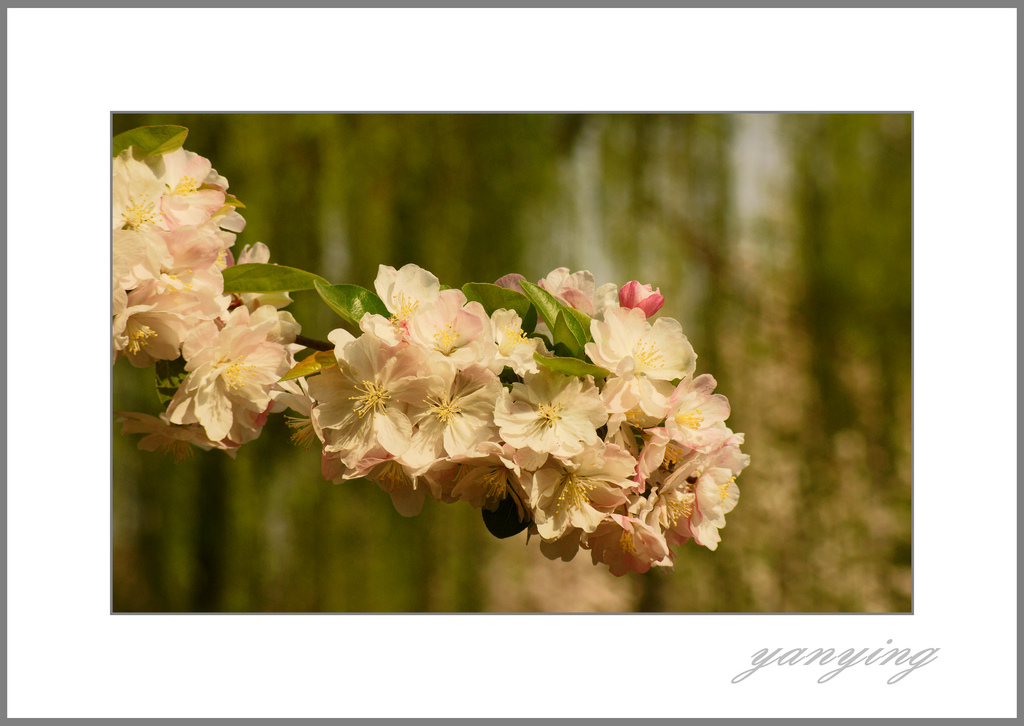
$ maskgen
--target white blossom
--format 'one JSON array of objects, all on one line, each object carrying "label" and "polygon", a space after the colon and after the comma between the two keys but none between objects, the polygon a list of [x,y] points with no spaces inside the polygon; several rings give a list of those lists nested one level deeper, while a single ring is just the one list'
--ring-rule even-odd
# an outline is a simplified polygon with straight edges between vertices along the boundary
[{"label": "white blossom", "polygon": [[412,425],[407,415],[408,404],[422,402],[430,389],[439,386],[437,376],[421,376],[422,353],[413,347],[391,348],[372,336],[365,335],[353,340],[339,338],[335,349],[338,365],[325,370],[309,380],[310,394],[317,403],[312,415],[325,438],[325,450],[340,454],[344,465],[352,469],[366,453],[377,445],[393,456],[401,456],[410,448],[412,436]]},{"label": "white blossom", "polygon": [[631,488],[636,459],[614,445],[599,444],[585,449],[577,455],[566,460],[552,458],[546,465],[531,474],[530,502],[538,532],[546,540],[560,538],[569,526],[576,527],[586,532],[593,532],[604,517],[616,507],[627,502],[627,491]]},{"label": "white blossom", "polygon": [[503,439],[517,448],[529,448],[538,453],[549,453],[564,457],[570,457],[599,442],[596,430],[607,421],[608,415],[592,377],[581,378],[569,376],[544,368],[535,373],[527,375],[524,383],[512,383],[511,391],[503,390],[496,403],[494,417]]}]

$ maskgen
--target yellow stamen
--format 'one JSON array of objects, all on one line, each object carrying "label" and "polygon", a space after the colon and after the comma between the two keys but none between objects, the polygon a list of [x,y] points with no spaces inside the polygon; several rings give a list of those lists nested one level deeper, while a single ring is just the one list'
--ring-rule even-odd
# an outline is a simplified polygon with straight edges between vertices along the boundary
[{"label": "yellow stamen", "polygon": [[644,422],[643,417],[647,416],[638,405],[625,413],[625,418],[626,422],[635,427],[639,428],[643,428]]},{"label": "yellow stamen", "polygon": [[636,550],[634,542],[634,538],[631,532],[624,529],[620,537],[620,542],[619,540],[620,547],[623,553],[636,554]]},{"label": "yellow stamen", "polygon": [[171,193],[173,195],[185,195],[192,194],[199,190],[200,185],[192,176],[183,176]]},{"label": "yellow stamen", "polygon": [[[167,274],[167,278],[180,287],[175,287],[171,288],[179,291],[184,290],[192,290],[194,286],[190,283],[184,283],[175,275],[171,274]],[[191,270],[188,271],[191,273]]]},{"label": "yellow stamen", "polygon": [[648,341],[642,341],[637,346],[633,355],[636,365],[637,374],[643,369],[659,369],[664,367],[663,357],[661,353],[654,344]]},{"label": "yellow stamen", "polygon": [[699,408],[689,412],[681,412],[676,414],[674,418],[677,424],[696,430],[702,425],[704,419],[702,410]]},{"label": "yellow stamen", "polygon": [[285,418],[287,426],[295,430],[291,437],[291,441],[297,446],[308,449],[313,440],[316,436],[312,423],[311,418],[286,416]]},{"label": "yellow stamen", "polygon": [[578,477],[572,473],[566,473],[556,504],[555,511],[559,512],[577,509],[590,502],[588,492],[594,489],[595,485],[589,479]]},{"label": "yellow stamen", "polygon": [[149,339],[157,336],[157,333],[147,326],[139,323],[133,323],[128,326],[130,328],[129,339],[126,349],[128,353],[133,355],[137,354],[149,343]]},{"label": "yellow stamen", "polygon": [[420,301],[411,299],[403,293],[399,297],[398,301],[399,315],[400,319],[407,319],[419,308]]},{"label": "yellow stamen", "polygon": [[156,205],[155,202],[149,202],[149,194],[143,194],[140,201],[136,202],[134,198],[130,199],[131,205],[125,208],[123,212],[124,226],[133,230],[144,231],[148,229],[150,225],[154,224],[160,219],[160,213],[155,209]]},{"label": "yellow stamen", "polygon": [[159,445],[157,449],[161,454],[172,456],[175,463],[179,463],[185,460],[192,458],[195,454],[194,450],[188,442],[180,439],[165,442]]},{"label": "yellow stamen", "polygon": [[539,413],[546,426],[551,427],[561,418],[560,413],[562,403],[558,402],[553,407],[546,404],[539,404]]},{"label": "yellow stamen", "polygon": [[461,413],[461,409],[458,404],[459,399],[458,395],[449,400],[447,393],[438,399],[427,399],[427,403],[430,403],[429,411],[433,414],[443,423],[447,425],[451,423],[455,416]]},{"label": "yellow stamen", "polygon": [[674,441],[670,441],[666,446],[664,454],[663,467],[664,468],[671,471],[678,463],[684,454],[681,446]]},{"label": "yellow stamen", "polygon": [[433,338],[435,341],[435,348],[443,354],[447,356],[452,352],[460,338],[459,333],[454,328],[454,322],[450,322],[433,334]]},{"label": "yellow stamen", "polygon": [[484,488],[484,507],[492,507],[498,505],[505,497],[507,489],[507,470],[500,468],[494,468],[485,475],[483,479]]},{"label": "yellow stamen", "polygon": [[386,408],[386,403],[391,397],[389,393],[383,386],[374,382],[363,380],[361,385],[356,387],[357,391],[362,390],[363,394],[359,396],[353,396],[348,399],[357,401],[355,411],[360,419],[370,410],[375,414],[383,413]]},{"label": "yellow stamen", "polygon": [[499,346],[499,353],[503,356],[508,356],[521,344],[528,338],[520,326],[511,323],[501,328],[502,337],[502,341]]},{"label": "yellow stamen", "polygon": [[692,493],[681,500],[673,499],[668,499],[668,513],[671,526],[675,526],[680,518],[685,519],[689,519],[693,513],[693,504]]},{"label": "yellow stamen", "polygon": [[236,390],[246,384],[245,377],[255,375],[255,365],[251,364],[246,364],[243,357],[239,357],[221,373],[224,378],[229,389]]},{"label": "yellow stamen", "polygon": [[722,501],[725,501],[728,497],[728,489],[731,484],[735,483],[735,477],[731,477],[729,482],[718,487],[720,496]]},{"label": "yellow stamen", "polygon": [[411,480],[405,472],[401,465],[394,461],[390,460],[376,467],[368,478],[375,482],[386,492],[392,493],[401,488],[408,488],[412,484]]}]

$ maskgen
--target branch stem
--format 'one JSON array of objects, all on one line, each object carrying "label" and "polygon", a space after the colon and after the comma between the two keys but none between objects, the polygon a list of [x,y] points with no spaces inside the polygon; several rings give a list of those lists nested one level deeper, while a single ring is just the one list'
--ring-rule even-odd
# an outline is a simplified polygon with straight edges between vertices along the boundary
[{"label": "branch stem", "polygon": [[295,339],[295,343],[311,349],[322,351],[333,351],[335,348],[334,344],[306,337],[298,334]]}]

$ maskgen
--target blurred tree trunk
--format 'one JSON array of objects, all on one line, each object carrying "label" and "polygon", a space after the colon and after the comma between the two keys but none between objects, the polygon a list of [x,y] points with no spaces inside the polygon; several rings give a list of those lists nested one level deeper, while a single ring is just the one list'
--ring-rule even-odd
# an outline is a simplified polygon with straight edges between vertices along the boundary
[{"label": "blurred tree trunk", "polygon": [[222,609],[222,599],[225,577],[227,506],[228,492],[230,488],[224,462],[227,457],[220,450],[203,453],[204,460],[199,468],[199,477],[196,493],[196,550],[195,554],[197,566],[192,602],[190,610],[196,612],[215,612]]}]

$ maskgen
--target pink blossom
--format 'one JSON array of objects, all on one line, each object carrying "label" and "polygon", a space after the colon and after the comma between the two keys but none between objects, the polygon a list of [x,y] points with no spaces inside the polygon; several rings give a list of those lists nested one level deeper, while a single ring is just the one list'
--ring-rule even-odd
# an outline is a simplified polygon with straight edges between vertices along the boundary
[{"label": "pink blossom", "polygon": [[730,404],[725,396],[713,393],[717,383],[710,374],[704,374],[696,378],[684,377],[677,386],[669,400],[665,424],[665,430],[671,439],[690,448],[706,448],[722,442],[723,434],[718,425],[730,416]]},{"label": "pink blossom", "polygon": [[122,424],[122,434],[145,434],[138,444],[139,450],[154,451],[173,456],[175,463],[193,457],[192,445],[204,450],[220,447],[234,459],[238,445],[226,439],[220,442],[209,441],[203,428],[197,424],[179,425],[169,423],[167,415],[163,414],[158,418],[144,414],[125,412],[119,412],[117,422]]},{"label": "pink blossom", "polygon": [[460,289],[450,289],[439,292],[433,305],[416,309],[408,319],[408,338],[416,346],[424,351],[428,359],[435,361],[448,361],[461,369],[476,363],[489,364],[488,352],[493,359],[494,344],[486,345],[484,330],[490,331],[490,319],[479,302],[468,302]]},{"label": "pink blossom", "polygon": [[656,523],[646,522],[641,511],[627,515],[611,513],[599,524],[593,533],[585,535],[595,565],[603,561],[614,576],[621,576],[629,572],[646,573],[652,565],[671,566],[669,545]]},{"label": "pink blossom", "polygon": [[[210,161],[182,148],[162,157],[163,173],[159,176],[166,186],[160,207],[163,217],[163,226],[169,230],[184,225],[200,225],[210,220],[224,205],[226,197],[224,190],[203,187],[209,178],[223,179],[213,171]],[[157,174],[161,170],[157,164]]]},{"label": "pink blossom", "polygon": [[595,291],[595,283],[593,275],[588,271],[581,271],[574,273],[570,273],[569,268],[562,267],[553,271],[545,278],[538,281],[538,285],[549,292],[562,303],[592,316],[594,312],[593,298]]},{"label": "pink blossom", "polygon": [[[557,539],[550,540],[540,539],[540,550],[545,557],[551,560],[560,559],[567,562],[572,560],[580,550],[581,538],[584,533],[581,528],[569,527],[562,536]],[[537,528],[533,525],[530,532],[537,535]]]},{"label": "pink blossom", "polygon": [[379,446],[374,446],[350,467],[345,465],[340,454],[324,450],[320,469],[324,477],[337,485],[353,479],[361,478],[370,480],[391,496],[394,505],[399,514],[406,517],[412,517],[418,515],[422,509],[428,487],[420,478],[411,473],[403,458],[395,456]]},{"label": "pink blossom", "polygon": [[506,497],[511,495],[516,505],[520,521],[528,517],[528,494],[521,479],[522,470],[515,460],[516,451],[511,445],[494,442],[484,442],[476,450],[450,459],[458,463],[451,494],[453,499],[466,501],[473,507],[494,511]]},{"label": "pink blossom", "polygon": [[240,443],[255,437],[261,428],[259,417],[271,403],[271,391],[278,380],[291,368],[294,363],[284,343],[279,341],[281,322],[272,314],[278,312],[271,308],[250,315],[246,307],[238,307],[229,315],[222,328],[212,321],[204,321],[191,330],[182,344],[182,353],[186,361],[185,369],[188,373],[168,407],[168,418],[171,423],[180,424],[200,423],[211,441],[219,441],[225,438]]},{"label": "pink blossom", "polygon": [[660,293],[660,287],[656,291],[648,284],[642,284],[635,280],[628,283],[620,289],[618,295],[620,306],[627,308],[640,308],[648,318],[655,314],[664,305],[665,299]]}]

